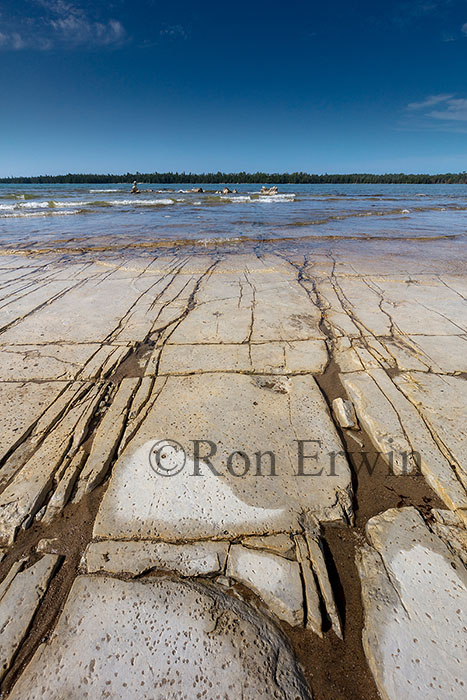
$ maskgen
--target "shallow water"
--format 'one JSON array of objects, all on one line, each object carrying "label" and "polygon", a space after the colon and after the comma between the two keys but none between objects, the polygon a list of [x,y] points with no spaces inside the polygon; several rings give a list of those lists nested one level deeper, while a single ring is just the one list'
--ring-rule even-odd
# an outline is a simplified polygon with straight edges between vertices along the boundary
[{"label": "shallow water", "polygon": [[450,238],[466,239],[467,185],[281,185],[277,196],[259,195],[260,185],[229,185],[238,190],[238,194],[224,195],[216,194],[217,185],[204,185],[202,194],[190,192],[194,185],[141,185],[141,194],[130,195],[131,185],[86,185],[0,185],[0,240],[2,244],[73,238],[83,239],[115,236],[119,239],[139,242],[192,243],[266,241],[316,239],[396,239],[400,240]]}]

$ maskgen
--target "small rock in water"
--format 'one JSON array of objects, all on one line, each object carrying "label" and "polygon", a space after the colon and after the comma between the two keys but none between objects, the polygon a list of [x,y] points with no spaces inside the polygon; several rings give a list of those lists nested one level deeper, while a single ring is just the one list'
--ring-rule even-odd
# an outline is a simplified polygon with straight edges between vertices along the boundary
[{"label": "small rock in water", "polygon": [[333,400],[332,405],[333,412],[339,424],[343,428],[358,429],[358,424],[354,408],[352,402],[339,397]]},{"label": "small rock in water", "polygon": [[231,193],[231,191],[228,187],[224,187],[222,191],[222,194],[227,194]]},{"label": "small rock in water", "polygon": [[278,193],[278,188],[277,186],[273,186],[269,188],[262,186],[260,193],[260,194],[265,195],[274,195]]},{"label": "small rock in water", "polygon": [[194,193],[203,193],[203,188],[199,187],[197,188],[193,188],[192,191]]}]

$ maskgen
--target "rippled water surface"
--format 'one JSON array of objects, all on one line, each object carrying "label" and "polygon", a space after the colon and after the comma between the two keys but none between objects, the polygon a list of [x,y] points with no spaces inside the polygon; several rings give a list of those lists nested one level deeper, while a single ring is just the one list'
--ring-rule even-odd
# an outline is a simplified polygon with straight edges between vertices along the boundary
[{"label": "rippled water surface", "polygon": [[141,194],[131,195],[129,185],[0,185],[0,239],[2,243],[36,241],[75,237],[118,236],[138,241],[195,242],[258,240],[357,238],[410,239],[415,238],[464,237],[466,232],[467,185],[281,185],[277,196],[260,195],[260,185],[229,185],[230,189],[236,188],[239,193],[224,195],[215,192],[221,186],[203,185],[204,193],[191,192],[193,185],[170,186],[141,185]]}]

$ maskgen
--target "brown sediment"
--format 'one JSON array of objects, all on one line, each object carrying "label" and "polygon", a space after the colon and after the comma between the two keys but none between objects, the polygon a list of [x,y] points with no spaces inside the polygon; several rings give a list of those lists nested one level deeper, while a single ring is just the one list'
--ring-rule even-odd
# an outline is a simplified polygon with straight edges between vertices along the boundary
[{"label": "brown sediment", "polygon": [[19,535],[14,545],[0,564],[0,581],[5,577],[12,564],[26,557],[31,564],[41,556],[36,550],[38,542],[43,539],[54,540],[49,551],[58,554],[61,558],[58,570],[52,579],[31,623],[28,633],[19,648],[8,671],[0,685],[0,698],[6,697],[37,649],[38,645],[48,640],[64,605],[69,592],[78,572],[79,564],[85,549],[91,539],[93,525],[106,485],[102,485],[86,496],[77,504],[68,504],[60,515],[47,525],[36,523]]},{"label": "brown sediment", "polygon": [[[421,474],[398,476],[390,472],[387,464],[375,450],[365,430],[345,431],[334,421],[343,443],[352,473],[355,521],[353,525],[327,524],[322,525],[322,542],[329,574],[343,626],[343,640],[339,639],[330,628],[329,621],[322,639],[308,630],[281,623],[290,640],[304,671],[305,678],[313,690],[315,700],[379,700],[379,694],[366,660],[362,644],[363,614],[360,579],[355,563],[356,550],[365,540],[365,525],[371,517],[390,508],[397,508],[412,505],[427,515],[432,508],[443,508],[444,504],[431,489]],[[339,378],[339,366],[331,359],[324,374],[315,377],[330,408],[333,398],[347,397]],[[371,474],[362,461],[363,452],[374,469]],[[362,443],[362,448],[351,438],[355,433]]]},{"label": "brown sediment", "polygon": [[[354,494],[354,503],[355,525],[361,532],[370,518],[387,509],[412,505],[423,512],[435,508],[444,508],[444,504],[430,487],[420,472],[402,476],[394,474],[382,456],[375,449],[366,431],[361,428],[357,430],[342,430],[334,419],[336,428],[340,435],[352,473],[352,482]],[[337,397],[348,398],[339,377],[339,367],[332,359],[324,374],[316,377],[318,383],[328,404],[332,418],[331,403]],[[352,435],[356,436],[364,445],[359,445]]]}]

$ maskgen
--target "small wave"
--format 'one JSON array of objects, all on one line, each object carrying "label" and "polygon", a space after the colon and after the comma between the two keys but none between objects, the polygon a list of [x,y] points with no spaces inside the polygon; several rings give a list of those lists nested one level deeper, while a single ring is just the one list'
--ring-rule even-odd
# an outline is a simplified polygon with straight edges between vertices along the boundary
[{"label": "small wave", "polygon": [[89,206],[95,203],[91,202],[83,201],[52,201],[53,202],[51,204],[55,207],[59,208],[76,207],[80,207]]},{"label": "small wave", "polygon": [[48,208],[54,205],[49,201],[38,201],[32,200],[30,201],[23,202],[17,205],[18,208],[32,209],[39,208]]},{"label": "small wave", "polygon": [[24,209],[48,208],[51,206],[51,202],[38,201],[24,201],[13,204],[0,204],[0,210],[12,211]]},{"label": "small wave", "polygon": [[241,196],[235,196],[221,195],[221,199],[225,201],[237,202],[238,203],[246,202],[251,201],[251,197],[247,195],[245,196],[239,195]]},{"label": "small wave", "polygon": [[288,201],[290,202],[295,201],[296,194],[291,193],[289,194],[263,195],[261,194],[257,201],[266,202],[277,202]]},{"label": "small wave", "polygon": [[118,189],[90,189],[89,192],[92,193],[115,193],[119,191]]},{"label": "small wave", "polygon": [[43,217],[60,216],[64,216],[78,214],[82,213],[83,211],[81,208],[76,210],[58,211],[51,210],[47,211],[31,212],[17,212],[5,214],[0,214],[0,218],[32,218]]},{"label": "small wave", "polygon": [[111,205],[116,206],[130,206],[128,205],[145,206],[171,205],[174,204],[174,200],[170,199],[138,200],[133,199],[129,200],[114,200],[107,202]]}]

